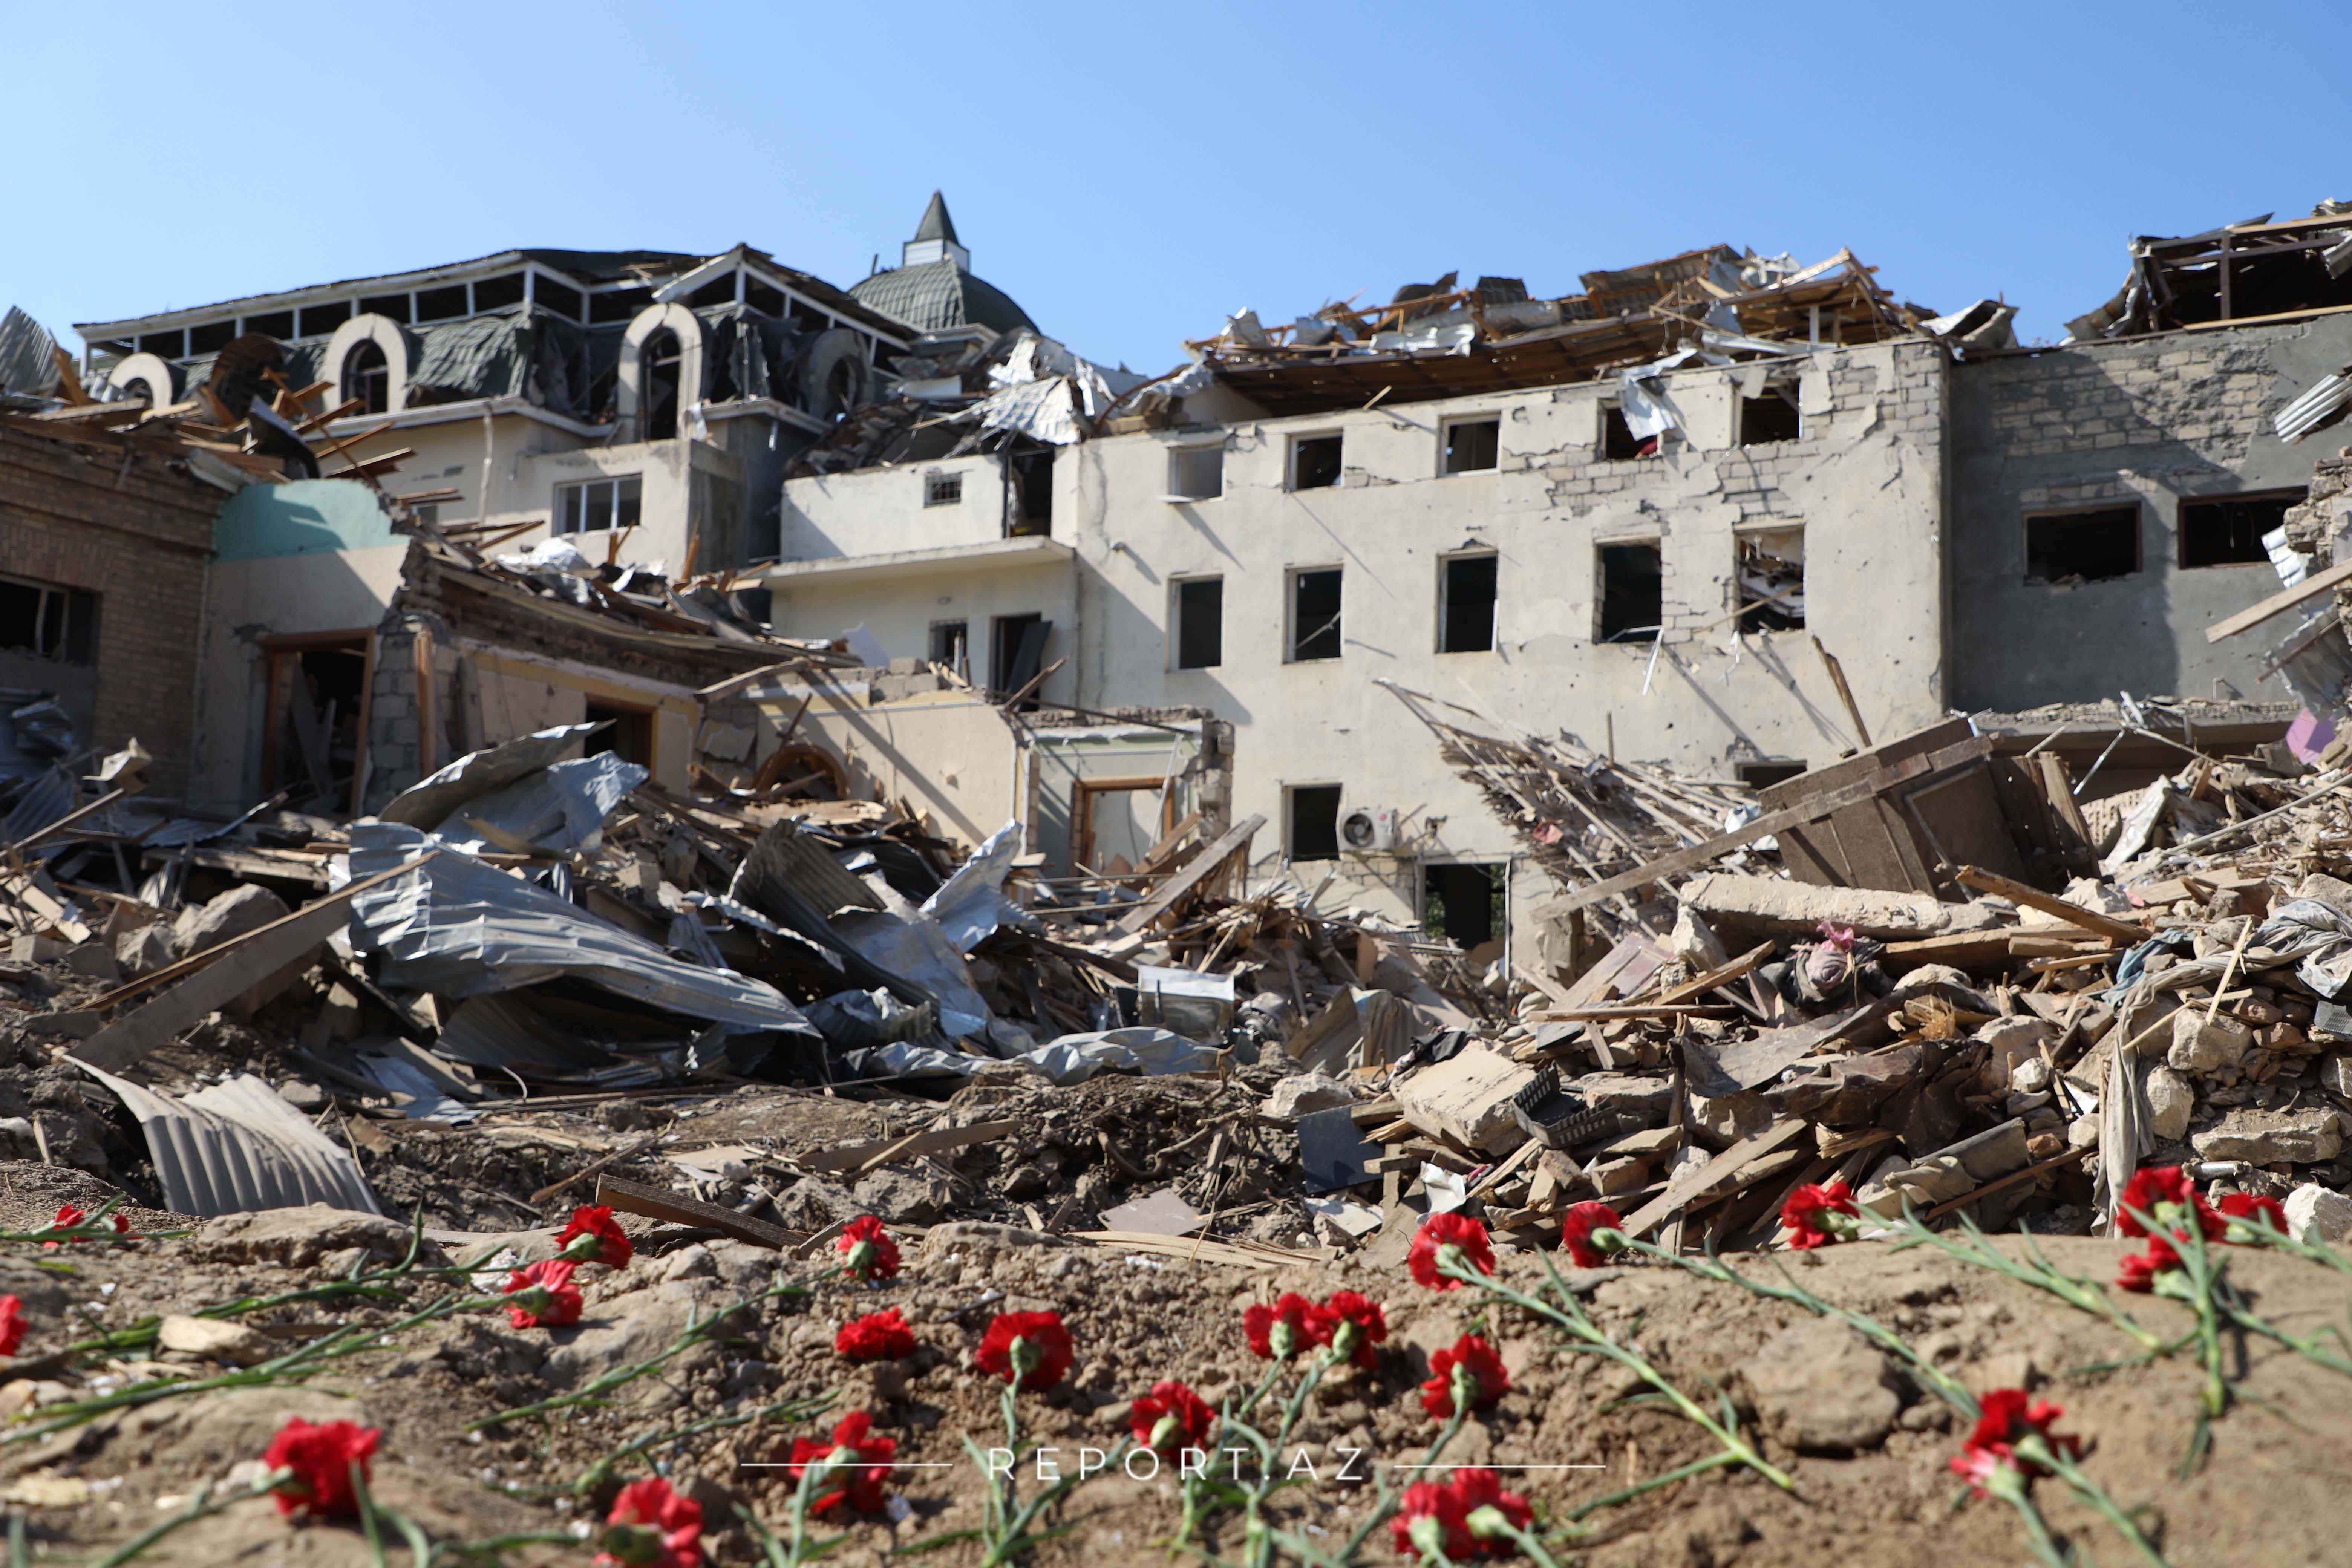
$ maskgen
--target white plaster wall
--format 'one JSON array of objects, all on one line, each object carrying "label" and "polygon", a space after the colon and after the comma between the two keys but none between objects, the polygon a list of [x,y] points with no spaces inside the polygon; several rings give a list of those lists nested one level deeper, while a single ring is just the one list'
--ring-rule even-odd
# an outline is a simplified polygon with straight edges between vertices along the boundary
[{"label": "white plaster wall", "polygon": [[[800,560],[880,553],[981,542],[1003,537],[1005,489],[1001,466],[992,455],[983,455],[927,463],[912,462],[840,474],[797,479],[785,482],[782,514],[782,560]],[[961,500],[950,505],[925,506],[928,476],[954,473],[962,477]]]},{"label": "white plaster wall", "polygon": [[933,816],[937,827],[971,847],[1022,814],[1023,786],[1019,749],[1013,730],[993,706],[962,692],[936,692],[869,706],[863,696],[795,685],[761,687],[754,694],[760,712],[755,756],[765,757],[777,745],[780,728],[810,699],[793,737],[821,744],[849,765],[853,792],[863,798],[904,800]]},{"label": "white plaster wall", "polygon": [[1053,623],[1043,662],[1069,658],[1071,663],[1046,679],[1039,693],[1051,700],[1076,701],[1079,597],[1069,562],[1004,568],[982,558],[976,563],[948,564],[921,574],[836,582],[824,577],[774,582],[771,623],[782,636],[832,638],[862,623],[892,658],[927,658],[932,625],[959,620],[968,623],[972,679],[981,686],[991,682],[992,621],[998,616],[1039,614]]}]

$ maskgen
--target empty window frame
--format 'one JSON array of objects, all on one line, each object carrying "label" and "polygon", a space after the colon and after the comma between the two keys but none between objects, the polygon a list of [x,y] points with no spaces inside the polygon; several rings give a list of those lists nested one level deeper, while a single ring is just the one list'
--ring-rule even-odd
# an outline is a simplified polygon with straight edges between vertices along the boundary
[{"label": "empty window frame", "polygon": [[1336,860],[1339,855],[1339,817],[1343,786],[1337,784],[1304,784],[1286,787],[1286,796],[1288,858],[1293,861]]},{"label": "empty window frame", "polygon": [[1740,782],[1752,789],[1762,790],[1809,772],[1808,764],[1801,760],[1785,759],[1758,759],[1740,763],[1736,765],[1736,773]]},{"label": "empty window frame", "polygon": [[[1045,667],[1045,654],[1053,624],[1035,613],[994,617],[992,627],[991,688],[1006,698],[1025,692]],[[1034,692],[1023,700],[1022,711],[1034,710]]]},{"label": "empty window frame", "polygon": [[416,291],[414,296],[415,321],[424,322],[464,317],[469,312],[468,294],[465,285],[459,284]]},{"label": "empty window frame", "polygon": [[1748,531],[1738,535],[1736,574],[1739,626],[1746,630],[1783,630],[1801,628],[1805,624],[1804,533],[1801,527]]},{"label": "empty window frame", "polygon": [[541,308],[575,321],[583,319],[585,312],[585,298],[580,291],[559,282],[543,273],[533,274],[531,285],[533,303]]},{"label": "empty window frame", "polygon": [[924,475],[923,505],[927,508],[960,505],[962,497],[963,475],[960,472],[934,472]]},{"label": "empty window frame", "polygon": [[1007,489],[1006,532],[1008,536],[1044,537],[1052,535],[1055,449],[1049,447],[1039,450],[1006,452],[1004,460]]},{"label": "empty window frame", "polygon": [[91,591],[12,576],[0,576],[0,650],[40,659],[75,666],[89,666],[95,662],[99,595]]},{"label": "empty window frame", "polygon": [[1343,470],[1344,435],[1335,434],[1294,437],[1290,448],[1288,488],[1295,491],[1339,486]]},{"label": "empty window frame", "polygon": [[555,495],[553,534],[563,535],[633,528],[639,523],[641,513],[641,477],[627,475],[558,486]]},{"label": "empty window frame", "polygon": [[1660,545],[1654,541],[1598,545],[1596,551],[1597,640],[1605,643],[1657,641],[1663,618],[1663,569]]},{"label": "empty window frame", "polygon": [[388,412],[390,375],[387,357],[382,346],[370,337],[354,343],[345,356],[342,368],[342,397],[348,401],[355,400],[362,404],[361,413],[376,416]]},{"label": "empty window frame", "polygon": [[1497,555],[1488,552],[1442,557],[1439,563],[1439,651],[1443,653],[1489,651],[1494,648],[1497,583]]},{"label": "empty window frame", "polygon": [[590,699],[584,704],[583,719],[587,722],[607,726],[586,739],[583,748],[585,757],[611,752],[624,761],[650,768],[654,759],[655,719],[654,710]]},{"label": "empty window frame", "polygon": [[952,670],[966,680],[970,679],[969,656],[969,623],[964,620],[933,622],[929,627],[929,658],[930,662]]},{"label": "empty window frame", "polygon": [[2179,563],[2185,568],[2266,563],[2269,558],[2263,537],[2283,527],[2286,510],[2305,500],[2307,491],[2294,490],[2259,495],[2234,495],[2181,500],[2178,506]]},{"label": "empty window frame", "polygon": [[2140,507],[2136,502],[2074,511],[2025,515],[2026,584],[2060,584],[2111,580],[2133,574],[2140,571]]},{"label": "empty window frame", "polygon": [[1456,420],[1444,426],[1444,474],[1452,475],[1496,469],[1499,455],[1499,417]]},{"label": "empty window frame", "polygon": [[1620,405],[1612,403],[1601,405],[1601,427],[1599,457],[1605,461],[1633,460],[1658,455],[1657,437],[1643,438],[1635,437]]},{"label": "empty window frame", "polygon": [[1220,444],[1171,447],[1168,456],[1168,494],[1173,500],[1196,501],[1220,498],[1223,492],[1223,445]]},{"label": "empty window frame", "polygon": [[1768,387],[1760,396],[1739,398],[1739,446],[1750,446],[1798,440],[1801,434],[1801,418],[1792,391]]},{"label": "empty window frame", "polygon": [[1342,654],[1341,610],[1342,603],[1342,569],[1337,568],[1297,570],[1290,574],[1290,662],[1339,659]]},{"label": "empty window frame", "polygon": [[1423,924],[1429,934],[1454,942],[1465,953],[1497,939],[1505,930],[1506,865],[1426,862],[1423,864]]},{"label": "empty window frame", "polygon": [[1222,665],[1223,578],[1179,579],[1174,584],[1174,667],[1179,669],[1213,668]]},{"label": "empty window frame", "polygon": [[350,300],[301,308],[299,314],[299,335],[305,338],[331,335],[334,331],[352,315],[352,305]]},{"label": "empty window frame", "polygon": [[257,334],[281,341],[291,339],[295,334],[295,313],[291,309],[247,316],[243,320],[244,334]]}]

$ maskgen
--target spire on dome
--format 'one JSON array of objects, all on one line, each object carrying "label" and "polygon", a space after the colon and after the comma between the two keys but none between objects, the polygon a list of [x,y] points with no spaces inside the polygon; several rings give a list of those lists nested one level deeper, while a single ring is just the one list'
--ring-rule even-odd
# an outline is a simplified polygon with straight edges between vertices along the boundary
[{"label": "spire on dome", "polygon": [[916,240],[941,240],[953,243],[959,239],[941,193],[935,189],[914,237]]}]

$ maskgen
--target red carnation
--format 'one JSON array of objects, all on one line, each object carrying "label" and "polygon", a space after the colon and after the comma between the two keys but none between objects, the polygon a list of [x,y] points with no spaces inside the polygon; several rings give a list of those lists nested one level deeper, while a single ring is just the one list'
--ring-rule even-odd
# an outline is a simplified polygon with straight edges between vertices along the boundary
[{"label": "red carnation", "polygon": [[1057,1312],[1045,1311],[1004,1313],[993,1318],[974,1357],[981,1370],[1032,1389],[1047,1388],[1061,1379],[1071,1364],[1075,1351],[1070,1335]]},{"label": "red carnation", "polygon": [[1138,1445],[1167,1457],[1186,1447],[1198,1448],[1206,1443],[1215,1425],[1215,1414],[1191,1387],[1181,1382],[1170,1380],[1156,1383],[1149,1394],[1135,1400],[1130,1409],[1130,1426]]},{"label": "red carnation", "polygon": [[[59,1206],[50,1226],[47,1228],[50,1230],[66,1230],[82,1226],[88,1217],[86,1211],[71,1204]],[[44,1250],[55,1249],[61,1244],[56,1241],[42,1243]],[[68,1239],[78,1245],[88,1238],[73,1237]]]},{"label": "red carnation", "polygon": [[895,1360],[912,1353],[917,1343],[900,1309],[894,1307],[854,1320],[843,1326],[836,1337],[836,1352],[856,1362]]},{"label": "red carnation", "polygon": [[703,1560],[698,1546],[703,1516],[700,1504],[676,1494],[668,1481],[655,1477],[635,1481],[622,1490],[610,1511],[593,1568],[699,1568]]},{"label": "red carnation", "polygon": [[1487,1407],[1501,1398],[1511,1387],[1508,1374],[1494,1348],[1477,1336],[1465,1334],[1451,1348],[1439,1351],[1430,1359],[1433,1375],[1422,1384],[1422,1404],[1433,1419],[1450,1420],[1456,1412],[1458,1401],[1465,1397],[1471,1409]]},{"label": "red carnation", "polygon": [[2180,1166],[2143,1168],[2131,1177],[2117,1206],[2116,1223],[2126,1236],[2137,1237],[2148,1234],[2142,1214],[2174,1233],[2174,1240],[2185,1240],[2188,1217],[2193,1212],[2208,1241],[2221,1241],[2226,1232],[2226,1221],[2212,1209]]},{"label": "red carnation", "polygon": [[21,1300],[14,1294],[0,1296],[0,1356],[14,1356],[24,1339],[29,1324],[24,1315]]},{"label": "red carnation", "polygon": [[2137,1292],[2150,1292],[2160,1275],[2179,1266],[2179,1256],[2171,1244],[2163,1236],[2147,1236],[2146,1253],[2127,1256],[2120,1261],[2116,1283],[2122,1289]]},{"label": "red carnation", "polygon": [[1526,1498],[1503,1489],[1495,1472],[1477,1466],[1456,1470],[1451,1483],[1469,1531],[1483,1551],[1497,1556],[1514,1555],[1517,1546],[1498,1527],[1507,1524],[1513,1530],[1525,1531],[1532,1524],[1532,1509]]},{"label": "red carnation", "polygon": [[1266,1359],[1286,1360],[1329,1342],[1333,1327],[1322,1307],[1297,1292],[1286,1292],[1271,1307],[1255,1302],[1244,1310],[1243,1321],[1247,1343],[1255,1354]]},{"label": "red carnation", "polygon": [[1328,1331],[1329,1342],[1339,1356],[1368,1371],[1377,1366],[1377,1345],[1385,1340],[1388,1332],[1383,1306],[1359,1293],[1342,1289],[1334,1292],[1320,1311]]},{"label": "red carnation", "polygon": [[1390,1521],[1395,1552],[1413,1561],[1426,1563],[1433,1552],[1450,1562],[1462,1562],[1476,1553],[1480,1546],[1467,1526],[1467,1510],[1459,1492],[1451,1485],[1421,1480],[1407,1488],[1399,1512]]},{"label": "red carnation", "polygon": [[1599,1201],[1586,1201],[1572,1205],[1564,1217],[1562,1226],[1562,1247],[1575,1266],[1585,1268],[1597,1268],[1605,1262],[1607,1254],[1591,1241],[1593,1232],[1601,1230],[1621,1231],[1624,1221],[1612,1205]]},{"label": "red carnation", "polygon": [[1781,1224],[1794,1233],[1790,1244],[1798,1250],[1810,1250],[1851,1237],[1854,1227],[1827,1219],[1827,1215],[1858,1216],[1859,1209],[1845,1181],[1836,1180],[1825,1185],[1811,1184],[1801,1184],[1782,1206]]},{"label": "red carnation", "polygon": [[1968,1479],[1975,1496],[1987,1496],[1988,1482],[1996,1471],[2008,1467],[2028,1479],[2046,1473],[2040,1465],[2016,1457],[2013,1446],[2030,1436],[2039,1436],[2053,1451],[2073,1458],[2083,1451],[2079,1437],[2055,1434],[2049,1429],[2063,1413],[2063,1407],[2032,1400],[2025,1389],[2011,1388],[1992,1391],[1981,1397],[1979,1420],[1965,1442],[1963,1454],[1949,1460],[1951,1470]]},{"label": "red carnation", "polygon": [[830,1443],[796,1437],[790,1460],[790,1472],[797,1480],[815,1463],[832,1467],[819,1472],[819,1484],[826,1484],[836,1473],[846,1472],[848,1478],[838,1489],[820,1495],[811,1504],[815,1511],[824,1512],[845,1501],[861,1514],[879,1512],[884,1507],[883,1487],[892,1467],[896,1447],[895,1438],[871,1436],[871,1415],[865,1410],[854,1410],[835,1427]]},{"label": "red carnation", "polygon": [[574,1262],[597,1262],[615,1269],[626,1268],[635,1253],[632,1242],[614,1219],[612,1208],[606,1205],[582,1205],[575,1208],[567,1226],[558,1240],[561,1256]]},{"label": "red carnation", "polygon": [[2219,1205],[2221,1214],[2228,1220],[2246,1223],[2227,1226],[2225,1239],[2241,1245],[2269,1240],[2262,1228],[2263,1225],[2281,1235],[2288,1235],[2289,1227],[2283,1204],[2277,1198],[2244,1194],[2232,1194],[2225,1196]]},{"label": "red carnation", "polygon": [[899,1249],[877,1218],[868,1214],[851,1222],[836,1241],[836,1250],[845,1256],[844,1268],[851,1278],[863,1281],[877,1278],[896,1278],[901,1266]]},{"label": "red carnation", "polygon": [[315,1426],[298,1416],[290,1418],[265,1452],[262,1462],[271,1468],[292,1472],[273,1489],[280,1515],[291,1515],[299,1510],[320,1517],[346,1517],[357,1512],[352,1467],[362,1479],[371,1472],[371,1461],[380,1441],[382,1431],[339,1420]]},{"label": "red carnation", "polygon": [[1457,1213],[1448,1212],[1429,1215],[1416,1234],[1408,1257],[1409,1274],[1416,1282],[1436,1289],[1449,1290],[1460,1288],[1464,1281],[1438,1271],[1441,1262],[1491,1276],[1495,1271],[1495,1259],[1487,1231],[1484,1224]]},{"label": "red carnation", "polygon": [[571,1281],[577,1264],[560,1258],[533,1263],[511,1274],[507,1285],[511,1326],[518,1329],[561,1326],[578,1322],[584,1305],[580,1289]]}]

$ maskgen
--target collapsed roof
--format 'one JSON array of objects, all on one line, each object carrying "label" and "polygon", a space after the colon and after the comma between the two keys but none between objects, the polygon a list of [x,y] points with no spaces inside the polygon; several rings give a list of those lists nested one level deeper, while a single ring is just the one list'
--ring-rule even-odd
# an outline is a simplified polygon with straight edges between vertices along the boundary
[{"label": "collapsed roof", "polygon": [[2316,205],[2308,217],[2274,222],[2270,215],[2180,237],[2137,237],[2130,241],[2131,269],[2124,285],[2107,303],[2066,323],[2073,340],[2116,339],[2207,324],[2299,315],[2352,307],[2352,201],[2326,200]]}]

